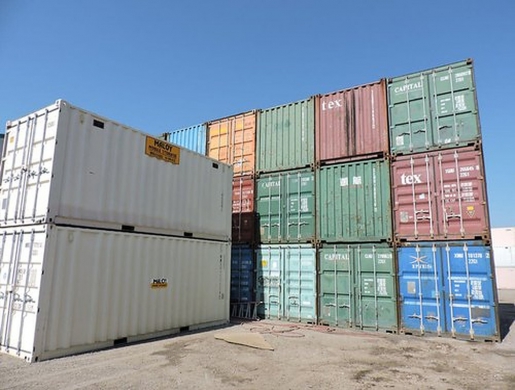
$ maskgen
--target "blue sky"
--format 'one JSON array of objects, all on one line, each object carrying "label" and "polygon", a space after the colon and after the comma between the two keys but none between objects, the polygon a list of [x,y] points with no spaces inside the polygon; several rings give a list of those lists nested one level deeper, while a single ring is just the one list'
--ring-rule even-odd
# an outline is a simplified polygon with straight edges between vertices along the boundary
[{"label": "blue sky", "polygon": [[3,127],[6,122],[48,105],[61,98],[81,107],[151,134],[157,134],[256,108],[265,108],[302,99],[318,93],[329,92],[371,82],[381,78],[398,76],[469,58],[474,58],[476,80],[485,156],[492,227],[515,226],[515,110],[513,66],[515,59],[515,0],[480,1],[460,0],[405,1],[397,0],[329,0],[325,1],[291,0],[230,1],[110,0],[0,0],[0,121]]}]

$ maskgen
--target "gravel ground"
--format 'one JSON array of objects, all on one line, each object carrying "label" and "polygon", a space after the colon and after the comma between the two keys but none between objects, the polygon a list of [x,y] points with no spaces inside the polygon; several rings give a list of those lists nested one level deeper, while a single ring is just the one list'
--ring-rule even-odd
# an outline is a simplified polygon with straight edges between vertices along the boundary
[{"label": "gravel ground", "polygon": [[[515,324],[501,343],[470,342],[438,337],[422,337],[363,332],[269,321],[232,323],[229,327],[194,333],[185,333],[174,337],[91,353],[31,364],[5,354],[0,354],[0,389],[244,389],[412,389],[515,389],[515,372],[512,365],[515,360]],[[215,339],[215,334],[223,333],[258,333],[273,347],[273,351],[252,348]]]}]

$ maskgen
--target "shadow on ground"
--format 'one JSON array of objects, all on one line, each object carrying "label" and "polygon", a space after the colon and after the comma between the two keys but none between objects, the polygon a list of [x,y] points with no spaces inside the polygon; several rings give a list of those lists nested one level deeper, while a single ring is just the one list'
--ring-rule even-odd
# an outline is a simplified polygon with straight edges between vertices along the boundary
[{"label": "shadow on ground", "polygon": [[508,333],[509,333],[510,327],[515,320],[515,304],[507,304],[503,303],[499,305],[499,316],[500,328],[501,340],[504,340]]}]

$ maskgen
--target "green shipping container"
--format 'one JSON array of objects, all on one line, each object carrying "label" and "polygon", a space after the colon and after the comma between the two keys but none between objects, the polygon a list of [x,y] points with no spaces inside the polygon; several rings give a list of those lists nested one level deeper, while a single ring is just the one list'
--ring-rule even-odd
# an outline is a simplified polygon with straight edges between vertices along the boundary
[{"label": "green shipping container", "polygon": [[386,244],[356,244],[352,245],[343,245],[325,246],[319,250],[319,262],[320,266],[319,281],[319,323],[326,325],[347,328],[357,328],[367,330],[383,330],[388,332],[397,333],[398,326],[396,277],[394,265],[393,249]]},{"label": "green shipping container", "polygon": [[310,245],[263,245],[256,248],[257,300],[262,303],[258,306],[258,315],[262,318],[311,323],[316,323],[316,250]]},{"label": "green shipping container", "polygon": [[263,110],[258,114],[257,149],[257,155],[256,168],[259,173],[274,172],[313,166],[314,162],[315,114],[314,98],[309,99],[300,101],[281,106]]},{"label": "green shipping container", "polygon": [[464,146],[475,143],[481,137],[480,133],[476,93],[472,61],[469,60],[429,70],[391,79],[388,86],[389,121],[391,153],[395,155],[429,151],[441,148],[452,148]]},{"label": "green shipping container", "polygon": [[313,242],[315,238],[315,193],[314,172],[309,169],[262,175],[256,182],[256,208],[258,216],[258,242],[269,243],[284,243]]},{"label": "green shipping container", "polygon": [[326,166],[317,170],[317,206],[316,210],[318,239],[323,242],[367,242],[392,241],[392,218],[389,168],[390,162],[384,159],[371,160]]}]

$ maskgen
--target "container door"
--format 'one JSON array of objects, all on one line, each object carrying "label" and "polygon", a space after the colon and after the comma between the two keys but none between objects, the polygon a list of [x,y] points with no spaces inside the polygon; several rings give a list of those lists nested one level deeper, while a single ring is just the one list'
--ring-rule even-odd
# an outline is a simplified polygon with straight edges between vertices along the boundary
[{"label": "container door", "polygon": [[420,73],[394,79],[388,86],[389,100],[390,138],[391,151],[393,155],[410,153],[429,149],[432,145],[430,103],[430,95],[428,81],[427,77]]},{"label": "container door", "polygon": [[256,126],[256,112],[250,112],[245,114],[239,115],[231,119],[232,133],[233,133],[232,142],[232,148],[231,165],[233,165],[235,175],[244,175],[253,174],[255,171],[255,148]]},{"label": "container door", "polygon": [[401,308],[401,328],[406,333],[417,333],[422,335],[427,332],[440,334],[445,331],[444,309],[442,293],[444,288],[442,279],[441,252],[435,245],[427,246],[416,245],[415,247],[403,247],[398,250],[399,272],[399,289],[400,295],[399,300]]},{"label": "container door", "polygon": [[385,329],[396,333],[397,327],[397,291],[395,282],[395,278],[393,258],[393,249],[388,247],[374,246],[363,246],[359,245],[354,248],[354,259],[356,274],[357,293],[355,302],[356,308],[356,326],[362,329],[376,330]]},{"label": "container door", "polygon": [[284,267],[283,279],[284,293],[284,316],[288,321],[309,322],[316,323],[316,254],[315,250],[309,246],[289,246],[284,248],[285,254],[283,258],[285,262]]},{"label": "container door", "polygon": [[427,155],[417,155],[399,158],[392,165],[394,207],[395,231],[396,238],[401,240],[424,239],[433,239],[437,233],[437,202],[434,190],[434,182],[433,159]]},{"label": "container door", "polygon": [[258,236],[258,241],[263,242],[272,242],[277,243],[282,241],[282,228],[281,224],[283,219],[284,207],[282,188],[283,181],[281,175],[272,175],[257,180],[257,190],[256,207],[258,215],[258,223],[259,229]]},{"label": "container door", "polygon": [[429,76],[429,81],[431,86],[433,103],[433,114],[434,142],[435,146],[457,147],[469,144],[480,138],[480,133],[478,123],[478,113],[476,101],[472,67],[472,64],[466,63],[462,63],[455,66],[451,66],[433,71]]},{"label": "container door", "polygon": [[262,246],[256,251],[257,279],[257,296],[261,303],[258,307],[258,315],[263,318],[272,319],[282,319],[283,315],[283,294],[282,290],[283,266],[283,258],[284,252],[280,246]]},{"label": "container door", "polygon": [[1,237],[0,260],[0,350],[31,360],[32,355],[35,351],[36,325],[42,269],[44,256],[46,234],[44,229],[14,230],[4,230]]},{"label": "container door", "polygon": [[284,213],[285,221],[283,225],[286,231],[284,235],[286,241],[291,242],[307,242],[315,239],[315,196],[314,173],[310,171],[290,173],[283,177],[283,187],[285,191],[286,212]]},{"label": "container door", "polygon": [[244,246],[234,246],[233,244],[231,252],[231,302],[237,303],[254,301],[255,279],[254,251],[250,247]]},{"label": "container door", "polygon": [[489,237],[489,233],[484,176],[482,165],[482,157],[480,153],[472,148],[466,148],[441,152],[434,156],[436,173],[435,177],[437,192],[440,198],[438,207],[439,213],[439,235],[448,239],[485,239]]},{"label": "container door", "polygon": [[455,337],[499,339],[494,291],[494,287],[489,247],[465,244],[458,246],[447,246],[443,248],[444,270],[446,290],[449,292],[446,304],[447,315],[446,313],[447,330]]},{"label": "container door", "polygon": [[319,316],[321,324],[340,327],[350,327],[354,326],[354,315],[352,310],[354,306],[354,291],[353,272],[352,268],[353,262],[350,261],[352,255],[350,246],[340,246],[335,245],[323,247],[319,251],[320,264],[319,289]]},{"label": "container door", "polygon": [[5,152],[2,170],[2,181],[1,194],[2,204],[0,224],[4,226],[11,226],[21,224],[33,224],[46,220],[50,191],[50,182],[52,174],[59,116],[59,108],[57,104],[53,110],[46,109],[11,124],[7,131]]}]

